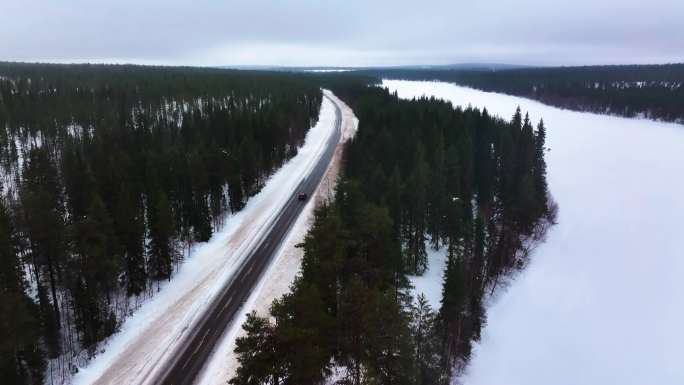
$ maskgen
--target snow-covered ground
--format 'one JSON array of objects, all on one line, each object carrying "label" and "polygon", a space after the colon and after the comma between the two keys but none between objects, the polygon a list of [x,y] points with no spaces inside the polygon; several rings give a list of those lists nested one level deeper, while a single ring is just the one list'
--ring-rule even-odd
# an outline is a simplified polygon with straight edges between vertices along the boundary
[{"label": "snow-covered ground", "polygon": [[543,117],[548,131],[547,145],[551,150],[547,154],[549,187],[559,205],[559,223],[550,230],[547,241],[534,251],[529,266],[488,308],[488,321],[463,381],[466,385],[627,384],[684,384],[684,272],[684,249],[682,245],[684,212],[684,126],[637,119],[631,119],[560,110],[531,100],[475,90],[444,83],[385,81],[384,85],[406,98],[427,94],[449,100],[458,105],[486,107],[490,113],[510,118],[518,105],[535,120]]},{"label": "snow-covered ground", "polygon": [[313,213],[316,206],[332,198],[336,181],[339,174],[344,143],[355,134],[358,122],[351,109],[333,95],[328,94],[341,107],[342,119],[342,133],[340,141],[336,149],[333,159],[316,191],[315,196],[311,199],[294,225],[287,238],[283,243],[272,264],[262,278],[259,284],[252,293],[242,310],[241,315],[226,332],[221,342],[217,346],[198,383],[202,385],[224,385],[234,374],[237,367],[237,361],[233,351],[235,347],[235,339],[245,334],[241,327],[249,312],[254,311],[263,316],[268,315],[269,308],[273,300],[288,292],[289,288],[300,268],[303,250],[294,246],[303,241],[313,218]]},{"label": "snow-covered ground", "polygon": [[446,266],[447,247],[444,246],[436,250],[432,248],[428,242],[426,242],[426,247],[428,262],[428,267],[422,276],[408,276],[409,280],[414,287],[414,294],[416,297],[422,293],[428,301],[433,310],[438,311],[441,305],[443,273]]},{"label": "snow-covered ground", "polygon": [[74,384],[138,384],[150,382],[158,363],[165,359],[185,332],[193,323],[239,265],[254,241],[289,197],[289,193],[302,179],[317,160],[334,128],[335,112],[332,102],[324,97],[318,123],[307,132],[305,143],[294,158],[289,161],[270,178],[260,193],[250,199],[243,210],[226,218],[224,227],[212,237],[209,242],[198,245],[170,282],[162,285],[161,290],[124,322],[120,331],[107,342],[104,353],[99,355],[85,367],[80,368],[73,380]]},{"label": "snow-covered ground", "polygon": [[353,71],[353,69],[340,68],[336,68],[334,69],[306,69],[302,71],[305,72],[324,73],[346,72]]}]

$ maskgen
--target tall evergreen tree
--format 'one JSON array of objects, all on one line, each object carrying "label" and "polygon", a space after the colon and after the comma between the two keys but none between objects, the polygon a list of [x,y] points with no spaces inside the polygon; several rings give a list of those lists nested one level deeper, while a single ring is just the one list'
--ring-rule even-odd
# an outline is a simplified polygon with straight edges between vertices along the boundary
[{"label": "tall evergreen tree", "polygon": [[145,249],[144,245],[145,231],[145,226],[143,209],[141,197],[131,188],[123,184],[118,195],[117,208],[115,212],[114,221],[117,236],[121,243],[125,268],[124,281],[127,293],[130,295],[139,295],[146,288],[147,274],[145,263]]},{"label": "tall evergreen tree", "polygon": [[84,347],[92,348],[96,342],[113,333],[116,323],[116,319],[110,308],[110,296],[116,288],[121,268],[120,252],[114,231],[112,221],[100,197],[94,195],[85,217],[75,224],[74,229],[75,252],[77,256],[74,268],[73,281],[70,285],[77,310],[75,316],[81,332],[81,342]]},{"label": "tall evergreen tree", "polygon": [[422,274],[425,270],[427,266],[427,257],[425,249],[426,232],[425,221],[427,209],[426,198],[428,186],[428,173],[429,167],[424,158],[422,146],[420,144],[416,149],[413,164],[413,169],[406,184],[405,191],[405,203],[408,208],[408,220],[404,229],[404,237],[406,266],[407,270],[416,274]]},{"label": "tall evergreen tree", "polygon": [[334,352],[335,341],[333,331],[334,320],[324,309],[322,300],[315,285],[295,283],[295,290],[281,299],[274,301],[271,310],[276,322],[276,333],[281,359],[287,369],[286,375],[282,378],[281,383],[294,385],[299,384],[309,384],[321,383],[330,373],[331,362],[330,358]]},{"label": "tall evergreen tree", "polygon": [[367,373],[366,383],[407,385],[415,383],[416,363],[414,354],[415,348],[410,333],[408,316],[402,306],[393,293],[372,291],[372,305],[369,316],[369,322],[364,332],[366,340],[367,361],[366,365]]},{"label": "tall evergreen tree", "polygon": [[445,339],[445,358],[448,360],[442,364],[442,369],[448,373],[452,365],[451,359],[455,358],[455,353],[461,351],[461,344],[465,341],[465,336],[462,329],[462,317],[463,307],[466,296],[462,262],[454,255],[448,256],[446,268],[443,276],[442,291],[442,297],[440,311],[440,320],[443,324],[443,327],[446,334]]},{"label": "tall evergreen tree", "polygon": [[283,362],[283,356],[279,354],[273,325],[265,318],[258,316],[253,312],[247,315],[247,319],[243,325],[246,335],[236,339],[236,346],[235,351],[239,365],[234,377],[228,382],[232,385],[247,385],[280,384],[286,375],[286,369]]},{"label": "tall evergreen tree", "polygon": [[411,335],[413,336],[415,347],[415,361],[417,372],[415,378],[415,385],[421,385],[438,384],[444,381],[440,367],[441,363],[441,345],[439,337],[437,333],[436,317],[425,296],[421,294],[416,298],[416,302],[411,311]]},{"label": "tall evergreen tree", "polygon": [[[30,250],[31,259],[36,275],[36,283],[41,303],[40,307],[43,320],[46,324],[46,338],[48,342],[48,353],[50,357],[55,357],[59,352],[58,332],[61,318],[58,293],[58,288],[61,284],[62,269],[65,265],[65,227],[61,189],[57,177],[57,173],[50,159],[47,149],[35,149],[30,152],[20,192],[22,213],[21,217],[22,231],[26,237]],[[49,286],[51,295],[49,299],[44,290],[46,281]],[[53,314],[46,314],[51,305]]]},{"label": "tall evergreen tree", "polygon": [[542,119],[539,121],[535,136],[535,142],[533,176],[534,190],[536,199],[535,200],[538,204],[538,212],[542,214],[548,214],[548,208],[547,201],[548,189],[546,179],[546,169],[545,152],[546,130]]},{"label": "tall evergreen tree", "polygon": [[149,246],[148,268],[149,274],[152,278],[157,280],[170,279],[173,269],[173,265],[176,260],[177,254],[173,238],[175,233],[173,215],[169,201],[167,197],[163,192],[159,192],[155,201],[149,203],[153,206],[153,210],[150,214]]},{"label": "tall evergreen tree", "polygon": [[0,202],[0,373],[5,384],[42,384],[44,365],[42,361],[43,354],[40,339],[40,330],[42,326],[39,319],[39,309],[27,295],[20,259],[16,251],[16,240],[10,217],[4,202]]}]

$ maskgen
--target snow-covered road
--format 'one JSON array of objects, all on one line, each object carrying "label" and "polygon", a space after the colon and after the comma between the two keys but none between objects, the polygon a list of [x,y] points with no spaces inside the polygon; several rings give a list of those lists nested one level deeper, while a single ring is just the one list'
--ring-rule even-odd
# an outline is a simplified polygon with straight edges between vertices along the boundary
[{"label": "snow-covered road", "polygon": [[255,289],[243,308],[242,315],[226,332],[222,340],[215,350],[213,355],[205,367],[204,372],[198,381],[198,385],[224,385],[233,376],[238,365],[233,351],[235,347],[235,339],[245,334],[241,327],[248,312],[255,311],[260,315],[266,316],[273,300],[288,292],[293,281],[300,268],[303,250],[294,246],[303,241],[313,218],[313,212],[316,206],[332,198],[335,186],[340,170],[343,151],[343,144],[355,134],[358,125],[358,121],[349,107],[332,94],[328,94],[341,109],[342,117],[342,136],[331,163],[318,187],[316,194],[308,203],[275,257],[270,269],[263,276],[260,283]]},{"label": "snow-covered road", "polygon": [[526,99],[434,82],[385,81],[384,85],[405,98],[426,95],[450,100],[456,105],[486,107],[490,113],[509,119],[518,105],[536,121],[543,117],[548,131],[547,144],[551,151],[547,153],[549,187],[560,207],[559,224],[551,229],[547,241],[536,250],[527,269],[503,292],[488,307],[488,320],[481,343],[477,344],[466,375],[461,380],[467,385],[653,384],[666,385],[684,384],[684,327],[684,249],[682,245],[684,212],[684,126],[638,119],[631,119],[562,110]]},{"label": "snow-covered road", "polygon": [[324,97],[318,122],[307,134],[305,143],[294,158],[288,162],[270,178],[260,193],[250,199],[243,210],[227,218],[223,229],[215,234],[209,242],[197,246],[175,276],[151,299],[125,321],[119,333],[112,337],[105,347],[105,352],[97,356],[87,367],[81,368],[72,381],[77,384],[122,384],[145,383],[153,378],[154,371],[173,349],[184,334],[211,301],[218,291],[234,272],[246,254],[247,247],[269,220],[288,199],[290,195],[282,192],[291,192],[307,173],[325,145],[333,130],[335,118],[334,106],[330,100]]}]

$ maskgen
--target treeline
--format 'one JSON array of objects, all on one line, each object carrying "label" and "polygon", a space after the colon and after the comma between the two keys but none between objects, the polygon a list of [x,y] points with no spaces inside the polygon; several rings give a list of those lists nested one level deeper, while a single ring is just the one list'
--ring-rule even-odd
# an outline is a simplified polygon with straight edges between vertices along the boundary
[{"label": "treeline", "polygon": [[[541,239],[556,210],[548,196],[544,156],[545,128],[541,121],[536,128],[518,109],[510,122],[489,116],[486,111],[456,108],[445,102],[432,99],[402,100],[384,90],[374,87],[338,85],[332,90],[352,107],[360,121],[358,133],[346,149],[344,173],[337,187],[334,203],[317,210],[314,223],[303,243],[304,254],[301,271],[288,293],[273,303],[267,319],[251,313],[243,326],[247,336],[237,339],[236,350],[240,366],[230,383],[234,385],[257,384],[319,384],[333,377],[338,384],[446,384],[470,355],[472,341],[477,340],[486,318],[482,300],[505,275],[524,266],[527,251],[533,242]],[[423,296],[413,299],[406,274],[421,274],[427,267],[426,248],[445,245],[449,253],[443,277],[441,308],[433,310]]]},{"label": "treeline", "polygon": [[309,79],[295,75],[206,69],[87,65],[52,65],[0,63],[0,175],[3,183],[0,211],[0,373],[4,383],[42,383],[47,359],[53,359],[50,372],[61,376],[72,370],[71,357],[86,358],[93,353],[97,343],[113,333],[139,300],[153,294],[156,282],[169,279],[183,257],[185,248],[194,242],[208,240],[226,213],[240,210],[250,196],[258,192],[268,176],[296,153],[310,127],[317,121],[322,96],[319,87]]},{"label": "treeline", "polygon": [[384,70],[371,72],[384,77],[417,80],[440,80],[459,84],[486,91],[498,92],[530,98],[558,107],[581,111],[612,114],[630,117],[641,116],[652,119],[684,123],[684,64],[668,64],[666,65],[637,65],[534,68],[495,70]]}]

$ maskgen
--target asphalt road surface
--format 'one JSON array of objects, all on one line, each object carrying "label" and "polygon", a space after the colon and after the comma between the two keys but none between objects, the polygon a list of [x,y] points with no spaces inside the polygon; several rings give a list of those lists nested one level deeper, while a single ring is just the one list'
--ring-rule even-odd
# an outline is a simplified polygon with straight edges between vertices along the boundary
[{"label": "asphalt road surface", "polygon": [[[207,309],[194,328],[179,345],[172,357],[161,371],[154,383],[172,385],[186,385],[193,384],[218,342],[241,310],[243,305],[267,268],[278,249],[308,201],[312,197],[332,158],[341,134],[341,112],[339,106],[331,99],[324,95],[335,105],[335,129],[317,163],[306,178],[302,180],[272,223],[271,227],[251,251],[238,271],[224,287]],[[303,200],[298,199],[301,193],[307,194],[307,199]]]}]

